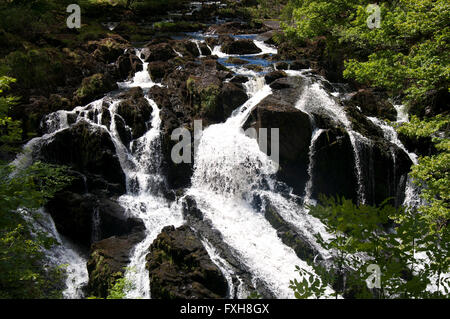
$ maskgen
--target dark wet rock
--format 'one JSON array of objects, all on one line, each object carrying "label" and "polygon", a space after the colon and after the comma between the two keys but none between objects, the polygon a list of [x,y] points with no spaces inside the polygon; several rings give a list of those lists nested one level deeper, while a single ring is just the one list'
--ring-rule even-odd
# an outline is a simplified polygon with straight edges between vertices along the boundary
[{"label": "dark wet rock", "polygon": [[[264,215],[271,225],[277,230],[277,234],[284,244],[292,248],[300,259],[310,262],[317,261],[321,259],[318,252],[307,239],[304,235],[300,234],[294,227],[283,219],[272,204],[267,203],[264,210]],[[316,256],[320,257],[315,259]]]},{"label": "dark wet rock", "polygon": [[207,56],[211,55],[212,53],[210,49],[206,43],[202,42],[203,43],[199,43],[199,45],[201,52],[202,55]]},{"label": "dark wet rock", "polygon": [[407,179],[407,174],[409,173],[412,163],[407,154],[396,145],[390,143],[384,140],[372,141],[371,145],[360,144],[360,160],[362,164],[362,170],[365,194],[367,203],[371,205],[378,205],[390,197],[389,203],[397,206],[403,204],[404,195],[404,191]]},{"label": "dark wet rock", "polygon": [[41,120],[48,114],[60,110],[67,110],[71,109],[72,105],[71,101],[58,94],[53,94],[48,98],[41,96],[32,96],[29,100],[29,104],[23,105],[20,106],[20,111],[18,108],[12,110],[13,114],[10,115],[14,118],[22,118],[22,126],[24,130],[24,133],[40,131],[41,132],[47,132],[48,126],[47,128],[46,123]]},{"label": "dark wet rock", "polygon": [[132,137],[132,132],[130,128],[126,125],[125,121],[120,115],[116,114],[115,113],[114,118],[114,119],[117,131],[120,139],[123,144],[127,147],[129,147],[129,145],[133,138]]},{"label": "dark wet rock", "polygon": [[77,105],[84,105],[97,99],[101,97],[106,93],[118,88],[117,84],[112,77],[108,74],[97,73],[89,77],[83,79],[81,85],[75,93],[74,96],[74,103]]},{"label": "dark wet rock", "polygon": [[116,151],[115,146],[108,132],[104,128],[91,126],[88,122],[82,120],[69,128],[59,132],[46,144],[43,145],[40,151],[40,157],[46,161],[52,163],[72,166],[71,167],[75,170],[86,174],[99,175],[109,183],[118,184],[119,188],[125,189],[125,176],[122,170]]},{"label": "dark wet rock", "polygon": [[101,60],[106,63],[111,63],[116,61],[120,55],[124,53],[125,49],[129,48],[129,43],[124,39],[118,35],[110,34],[108,38],[106,38],[96,41],[90,41],[85,45],[87,49],[96,60]]},{"label": "dark wet rock", "polygon": [[285,72],[281,71],[274,71],[269,73],[265,76],[265,78],[266,84],[270,84],[276,80],[282,78],[287,77],[287,75]]},{"label": "dark wet rock", "polygon": [[98,210],[99,234],[96,234],[100,240],[114,236],[122,236],[146,230],[143,221],[137,218],[128,216],[124,208],[115,201],[107,198],[100,198],[97,203],[96,208]]},{"label": "dark wet rock", "polygon": [[[280,179],[285,182],[293,188],[296,194],[302,195],[307,178],[308,154],[312,131],[310,119],[308,115],[299,110],[294,107],[301,90],[291,88],[278,91],[262,100],[252,111],[244,125],[244,129],[252,127],[258,131],[261,127],[268,129],[268,154],[271,155],[271,129],[279,129],[279,143],[280,169],[278,173]],[[302,79],[292,79],[292,85],[296,80],[301,88]]]},{"label": "dark wet rock", "polygon": [[248,24],[239,22],[235,21],[237,22],[229,22],[218,25],[216,25],[210,26],[207,32],[214,34],[239,34],[244,30],[249,28]]},{"label": "dark wet rock", "polygon": [[320,135],[315,144],[315,150],[313,158],[312,181],[312,197],[318,199],[321,194],[328,196],[338,196],[353,200],[356,202],[358,198],[357,194],[358,186],[355,167],[355,163],[353,150],[349,135],[345,130],[336,128],[326,130]]},{"label": "dark wet rock", "polygon": [[135,54],[129,53],[126,54],[122,55],[118,58],[116,62],[116,66],[118,70],[120,78],[126,79],[134,75],[135,73],[143,70],[143,63]]},{"label": "dark wet rock", "polygon": [[228,287],[227,282],[220,270],[211,260],[206,250],[201,242],[196,236],[194,232],[187,226],[182,226],[176,229],[172,225],[164,228],[149,248],[149,253],[146,258],[150,279],[150,286],[152,297],[158,299],[185,299],[226,298]]},{"label": "dark wet rock", "polygon": [[171,72],[173,68],[171,63],[159,61],[153,61],[155,62],[150,62],[148,65],[148,71],[152,80],[155,82],[161,82],[167,73]]},{"label": "dark wet rock", "polygon": [[236,76],[232,76],[234,77],[230,79],[230,82],[234,83],[238,83],[242,84],[246,82],[248,82],[249,78],[247,76],[239,75],[234,75]]},{"label": "dark wet rock", "polygon": [[161,61],[168,61],[168,60],[177,56],[173,49],[169,44],[165,43],[159,43],[154,45],[148,46],[142,51],[141,56],[144,60],[144,62]]},{"label": "dark wet rock", "polygon": [[301,59],[293,61],[290,65],[290,69],[292,70],[296,70],[309,69],[311,65],[309,61],[305,59],[299,60]]},{"label": "dark wet rock", "polygon": [[400,132],[398,135],[399,139],[408,151],[416,154],[422,156],[430,156],[436,154],[437,150],[435,149],[434,144],[431,136],[425,137],[414,137],[408,136]]},{"label": "dark wet rock", "polygon": [[85,181],[85,177],[81,174],[77,172],[73,172],[75,179],[64,190],[57,192],[53,198],[49,200],[45,207],[52,217],[59,233],[71,239],[77,243],[87,247],[94,242],[112,236],[120,236],[130,234],[134,232],[142,230],[144,226],[141,220],[127,216],[125,210],[115,201],[103,196],[108,194],[100,193]]},{"label": "dark wet rock", "polygon": [[290,65],[286,62],[278,62],[275,64],[275,68],[278,70],[288,70]]},{"label": "dark wet rock", "polygon": [[142,136],[151,128],[150,125],[151,116],[152,112],[152,108],[149,103],[145,98],[142,90],[139,86],[131,89],[124,93],[119,96],[122,100],[119,104],[117,108],[117,112],[124,120],[126,124],[130,127],[132,131],[132,136],[134,140]]},{"label": "dark wet rock", "polygon": [[188,40],[181,40],[183,41],[179,41],[175,42],[174,47],[176,51],[180,53],[184,56],[189,55],[193,57],[199,57],[201,52],[199,52],[199,50],[195,42]]},{"label": "dark wet rock", "polygon": [[130,264],[130,256],[133,248],[145,237],[144,232],[138,232],[130,235],[118,237],[114,236],[95,243],[91,246],[91,250],[89,259],[87,265],[89,276],[88,291],[90,295],[102,298],[106,298],[108,295],[108,289],[110,289],[118,279],[123,278],[126,267]]},{"label": "dark wet rock", "polygon": [[368,89],[361,89],[350,97],[346,103],[351,106],[358,107],[361,109],[362,113],[368,116],[376,117],[393,121],[397,120],[396,119],[396,111],[394,107],[387,99],[387,95]]},{"label": "dark wet rock", "polygon": [[251,70],[257,72],[261,72],[265,69],[260,65],[256,64],[252,64],[250,63],[243,66],[245,67],[245,68],[249,70]]},{"label": "dark wet rock", "polygon": [[223,112],[223,118],[224,120],[229,117],[236,108],[242,105],[247,101],[248,97],[243,88],[233,83],[228,82],[223,84],[220,96],[220,103],[222,104]]},{"label": "dark wet rock", "polygon": [[188,126],[193,125],[191,118],[187,117],[184,113],[189,111],[189,107],[185,107],[180,97],[172,90],[164,87],[155,86],[151,88],[149,93],[151,97],[161,109],[160,116],[162,122],[161,127],[161,142],[162,164],[163,171],[167,179],[168,187],[175,189],[186,187],[190,184],[190,178],[192,174],[192,163],[175,163],[170,156],[174,145],[179,142],[172,140],[171,136],[175,129],[182,127],[184,122],[187,122],[186,127],[192,131]]},{"label": "dark wet rock", "polygon": [[360,111],[356,107],[346,106],[344,109],[353,129],[354,130],[364,136],[373,140],[377,140],[384,139],[383,130],[380,128],[370,120]]},{"label": "dark wet rock", "polygon": [[101,120],[101,124],[105,126],[109,129],[111,124],[111,114],[108,108],[108,107],[109,106],[104,103],[102,106],[102,113]]},{"label": "dark wet rock", "polygon": [[270,83],[270,87],[274,90],[279,90],[292,88],[293,87],[292,78],[290,77],[282,77],[274,80]]},{"label": "dark wet rock", "polygon": [[261,49],[257,47],[253,41],[248,39],[239,39],[237,40],[231,41],[227,41],[223,44],[222,49],[223,52],[227,54],[236,54],[240,55],[253,54],[260,53]]},{"label": "dark wet rock", "polygon": [[248,61],[238,58],[234,57],[229,57],[225,62],[230,64],[243,65],[248,63]]},{"label": "dark wet rock", "polygon": [[84,246],[89,247],[92,241],[92,222],[96,199],[95,195],[89,194],[83,194],[67,191],[63,191],[58,193],[47,203],[46,208],[51,215],[55,223],[56,228],[59,233],[71,239],[75,242]]},{"label": "dark wet rock", "polygon": [[190,196],[186,196],[183,200],[183,215],[188,221],[191,217],[195,220],[199,220],[199,221],[203,220],[203,215],[202,211],[198,208],[195,200]]}]

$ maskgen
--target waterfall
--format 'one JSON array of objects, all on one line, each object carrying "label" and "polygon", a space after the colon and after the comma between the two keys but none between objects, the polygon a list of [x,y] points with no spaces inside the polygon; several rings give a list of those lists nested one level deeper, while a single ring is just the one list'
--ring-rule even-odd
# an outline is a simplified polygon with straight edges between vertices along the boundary
[{"label": "waterfall", "polygon": [[[360,154],[361,148],[370,143],[368,139],[353,130],[345,112],[334,97],[328,94],[319,82],[312,82],[303,71],[285,71],[290,76],[303,76],[307,84],[294,107],[310,116],[313,132],[309,149],[308,180],[305,187],[303,203],[299,204],[298,198],[287,191],[280,192],[277,187],[280,183],[276,178],[278,167],[259,147],[257,140],[246,135],[242,128],[250,113],[261,101],[272,93],[272,89],[266,84],[263,76],[240,66],[231,66],[230,70],[249,76],[249,80],[243,84],[249,99],[241,106],[223,123],[211,125],[203,131],[196,150],[191,186],[184,193],[194,198],[205,219],[220,233],[224,241],[236,254],[235,258],[245,266],[255,286],[262,286],[278,298],[293,298],[293,292],[289,287],[289,281],[297,277],[295,265],[314,273],[308,264],[297,256],[294,250],[283,243],[276,230],[264,216],[265,204],[270,204],[285,222],[301,235],[322,259],[332,258],[332,252],[324,250],[316,241],[315,234],[319,233],[326,240],[331,238],[321,221],[309,214],[303,204],[314,203],[312,196],[314,166],[317,149],[317,142],[324,130],[315,126],[314,113],[326,114],[337,126],[344,127],[349,135],[354,155],[359,201],[364,204],[366,198]],[[95,127],[107,131],[115,146],[119,161],[126,178],[126,193],[118,198],[118,203],[125,209],[127,216],[140,218],[145,224],[145,237],[131,252],[129,264],[125,272],[125,276],[134,286],[127,294],[126,298],[150,298],[150,281],[145,259],[150,245],[165,226],[173,225],[179,228],[184,222],[181,204],[167,200],[162,193],[167,184],[161,168],[161,123],[159,106],[147,95],[148,89],[161,84],[153,82],[147,70],[148,64],[143,61],[143,71],[137,72],[131,80],[118,83],[120,90],[136,87],[143,88],[146,98],[152,109],[152,118],[147,132],[139,138],[132,141],[129,147],[123,144],[116,126],[117,109],[121,101],[114,92],[85,106],[79,106],[71,111],[59,111],[48,115],[43,122],[46,134],[29,142],[25,148],[27,152],[16,160],[15,164],[28,165],[32,162],[32,155],[57,133],[70,127],[68,117],[76,121],[85,120]],[[50,216],[42,211],[46,219],[45,228],[62,244],[47,253],[55,264],[68,263],[65,298],[83,298],[81,287],[87,283],[86,257],[79,253],[75,246],[58,234]],[[228,283],[229,297],[246,298],[249,293],[241,278],[234,273],[233,268],[216,250],[213,244],[200,238],[211,259],[221,270]],[[394,129],[376,118],[370,119],[383,130],[387,140],[406,150],[399,140]],[[405,204],[412,205],[418,194],[409,180],[407,186]],[[276,49],[260,41],[252,40],[263,51],[256,55],[246,55],[245,57],[277,53]],[[92,235],[93,241],[99,239],[99,212],[94,210]],[[219,45],[210,50],[221,59],[233,56],[223,53]],[[112,120],[109,128],[102,124],[102,118],[107,115]],[[194,40],[201,56],[200,40]],[[408,154],[415,164],[418,158],[413,154]],[[327,295],[334,291],[327,286]],[[255,203],[255,199],[261,201],[259,207]],[[135,51],[140,58],[140,50]]]},{"label": "waterfall", "polygon": [[54,267],[58,267],[64,265],[63,269],[65,270],[66,276],[65,284],[66,286],[62,293],[64,298],[71,299],[78,299],[84,297],[83,289],[88,280],[88,274],[86,266],[87,259],[79,250],[79,248],[74,245],[67,239],[59,234],[56,229],[54,222],[50,215],[42,209],[32,214],[24,210],[19,210],[23,217],[33,225],[33,232],[44,232],[58,243],[51,248],[44,251],[49,264]]},{"label": "waterfall", "polygon": [[305,190],[304,203],[307,204],[314,204],[315,202],[311,199],[312,194],[313,178],[314,160],[314,156],[316,152],[316,143],[318,139],[320,136],[324,131],[323,129],[315,129],[312,135],[310,147],[308,155],[309,159],[308,170],[309,179],[306,184]]},{"label": "waterfall", "polygon": [[197,47],[199,54],[200,59],[201,57],[205,57],[204,56],[202,53],[200,46],[200,44],[198,44],[202,41],[195,39],[190,40],[195,43]]},{"label": "waterfall", "polygon": [[[313,114],[314,112],[321,113],[327,116],[338,125],[344,126],[349,136],[352,145],[355,163],[355,172],[358,184],[358,197],[359,203],[364,204],[366,201],[365,188],[363,178],[362,166],[360,156],[361,149],[365,145],[370,144],[370,141],[359,133],[353,130],[350,122],[344,110],[337,102],[337,101],[324,90],[320,82],[311,83],[310,79],[306,78],[307,86],[296,105],[297,108],[309,115],[314,128],[314,119]],[[289,74],[305,77],[304,73],[300,71],[288,71]]]},{"label": "waterfall", "polygon": [[[265,97],[271,93],[270,87],[266,85],[260,91],[256,93],[224,123],[209,126],[202,135],[196,155],[192,180],[192,186],[186,193],[196,199],[198,206],[216,229],[220,231],[223,236],[224,241],[238,252],[240,260],[250,268],[254,280],[261,282],[279,298],[293,298],[293,291],[289,289],[289,280],[297,276],[294,271],[296,265],[313,272],[312,268],[303,261],[298,258],[292,249],[284,245],[278,237],[276,231],[262,215],[250,205],[251,194],[260,194],[270,196],[278,208],[280,199],[275,192],[265,191],[265,183],[273,184],[272,176],[276,173],[276,166],[267,155],[261,152],[255,139],[251,139],[242,132],[241,126],[245,121],[250,111]],[[281,212],[283,216],[290,214],[294,222],[303,217],[293,217],[299,212],[289,210],[295,208],[291,206]],[[305,224],[307,220],[301,220]]]}]

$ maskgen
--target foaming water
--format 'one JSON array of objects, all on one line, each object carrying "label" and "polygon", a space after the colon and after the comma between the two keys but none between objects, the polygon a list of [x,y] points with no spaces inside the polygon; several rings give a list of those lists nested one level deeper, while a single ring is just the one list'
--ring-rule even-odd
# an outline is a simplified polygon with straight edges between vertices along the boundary
[{"label": "foaming water", "polygon": [[83,290],[88,280],[88,272],[86,266],[87,259],[81,252],[79,248],[66,238],[60,235],[56,229],[54,222],[50,215],[42,209],[33,213],[33,215],[24,210],[20,210],[20,212],[25,219],[32,223],[34,232],[45,232],[47,235],[56,240],[58,244],[53,246],[51,249],[45,250],[45,255],[48,262],[51,266],[56,267],[63,266],[66,275],[65,284],[66,288],[62,292],[64,298],[71,299],[79,299],[84,297],[84,292]]},{"label": "foaming water", "polygon": [[337,124],[343,125],[348,133],[352,145],[355,163],[355,169],[358,185],[358,195],[359,203],[364,204],[366,200],[365,190],[363,178],[362,167],[360,156],[360,151],[365,145],[370,144],[370,141],[359,133],[353,130],[350,122],[342,106],[340,106],[336,100],[325,91],[319,82],[310,83],[309,81],[307,89],[305,89],[296,106],[296,107],[309,115],[312,120],[313,118],[312,113],[315,112],[326,115]]},{"label": "foaming water", "polygon": [[265,97],[271,93],[270,87],[264,86],[260,91],[251,93],[252,98],[239,109],[224,123],[213,125],[209,127],[203,132],[196,155],[191,188],[186,192],[195,198],[199,207],[215,228],[221,232],[225,242],[238,252],[240,260],[249,267],[254,280],[262,282],[277,298],[293,298],[293,292],[289,287],[289,281],[296,277],[295,266],[313,271],[303,260],[299,259],[293,250],[282,243],[275,230],[260,211],[256,210],[250,203],[251,194],[266,195],[280,211],[282,217],[303,229],[314,230],[310,235],[311,240],[318,227],[319,221],[308,218],[300,214],[301,208],[284,199],[276,193],[265,189],[274,183],[273,177],[278,167],[269,157],[260,150],[257,141],[245,135],[241,128],[251,110]]}]

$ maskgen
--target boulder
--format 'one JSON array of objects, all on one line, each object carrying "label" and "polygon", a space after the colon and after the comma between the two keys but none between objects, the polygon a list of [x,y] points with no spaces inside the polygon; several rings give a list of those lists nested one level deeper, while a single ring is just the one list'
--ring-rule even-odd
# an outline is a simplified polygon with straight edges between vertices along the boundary
[{"label": "boulder", "polygon": [[150,286],[152,298],[161,299],[200,299],[223,298],[227,296],[228,285],[226,280],[220,270],[211,260],[206,250],[201,242],[196,236],[194,232],[187,226],[182,226],[176,229],[172,225],[164,228],[151,245],[149,249],[149,253],[146,258],[150,279]]},{"label": "boulder", "polygon": [[316,256],[319,255],[319,258],[316,258],[316,261],[321,259],[319,252],[314,247],[308,240],[305,236],[301,234],[297,231],[287,222],[280,216],[276,209],[272,204],[268,203],[265,207],[264,212],[264,216],[269,223],[277,230],[277,234],[284,244],[285,244],[293,249],[298,257],[304,261],[313,262]]},{"label": "boulder", "polygon": [[227,119],[232,113],[236,108],[242,105],[247,101],[248,97],[244,90],[242,86],[229,82],[223,84],[221,91],[220,97],[220,101],[222,105],[223,111],[223,120]]},{"label": "boulder", "polygon": [[409,157],[401,148],[382,139],[373,141],[370,145],[361,144],[359,153],[362,167],[363,181],[367,204],[374,205],[378,205],[390,197],[389,203],[393,205],[398,206],[402,204],[404,199],[404,191],[407,179],[407,174],[409,173],[412,163]]},{"label": "boulder", "polygon": [[133,138],[132,137],[132,132],[130,128],[126,125],[125,121],[120,115],[116,114],[114,114],[114,119],[117,132],[122,143],[128,148]]},{"label": "boulder", "polygon": [[66,236],[78,244],[88,247],[92,242],[93,220],[96,198],[93,194],[83,194],[67,191],[60,191],[46,204],[46,209],[51,215],[55,224],[56,228],[60,234]]},{"label": "boulder", "polygon": [[11,116],[16,119],[21,119],[22,122],[23,136],[25,136],[32,132],[38,132],[43,133],[47,132],[48,127],[47,127],[45,122],[42,122],[46,115],[59,110],[68,110],[72,108],[72,101],[57,94],[51,94],[48,98],[41,96],[31,96],[27,104],[23,104],[19,106],[15,106],[11,108]]},{"label": "boulder", "polygon": [[283,62],[279,62],[275,63],[275,68],[278,70],[288,70],[290,65],[286,62],[282,61]]},{"label": "boulder", "polygon": [[363,114],[367,116],[371,116],[389,120],[395,121],[397,116],[396,111],[393,105],[386,99],[388,98],[385,94],[375,91],[371,89],[362,89],[351,95],[347,102],[348,105],[360,108]]},{"label": "boulder", "polygon": [[241,55],[252,54],[256,54],[262,52],[260,48],[258,48],[252,40],[248,39],[237,39],[239,40],[229,41],[225,42],[222,47],[222,51],[227,54],[234,54]]},{"label": "boulder", "polygon": [[161,61],[167,61],[177,56],[172,47],[167,43],[159,43],[157,44],[148,46],[142,51],[141,56],[144,60],[144,62]]},{"label": "boulder", "polygon": [[116,64],[120,78],[125,79],[126,79],[134,75],[135,73],[143,70],[143,63],[135,54],[129,53],[122,55],[117,59]]},{"label": "boulder", "polygon": [[107,73],[98,73],[83,79],[81,85],[78,89],[74,94],[74,103],[77,105],[83,105],[101,97],[106,93],[118,88],[117,84],[114,80],[112,76]]},{"label": "boulder", "polygon": [[153,61],[148,64],[148,71],[152,80],[155,82],[161,82],[167,73],[171,72],[172,68],[172,66],[169,62],[157,61]]},{"label": "boulder", "polygon": [[244,125],[244,129],[252,127],[259,131],[260,127],[268,129],[268,153],[271,154],[271,129],[279,129],[279,151],[280,169],[278,173],[279,178],[293,188],[296,194],[302,195],[308,176],[307,170],[308,162],[308,153],[312,132],[311,124],[309,116],[298,109],[294,108],[294,104],[297,99],[298,93],[293,94],[291,89],[280,91],[290,91],[290,93],[276,92],[262,100],[252,111]]},{"label": "boulder", "polygon": [[355,163],[353,150],[349,135],[345,130],[337,128],[324,130],[316,141],[314,147],[312,177],[312,197],[318,199],[321,194],[328,196],[338,196],[347,198],[357,202],[358,198],[357,189],[358,191],[358,185],[355,168]]},{"label": "boulder", "polygon": [[199,43],[200,50],[202,55],[207,56],[211,55],[212,54],[211,50],[205,42],[200,42],[202,43]]},{"label": "boulder", "polygon": [[172,161],[171,154],[172,148],[178,142],[171,139],[172,132],[176,129],[182,126],[185,121],[192,125],[192,118],[188,117],[184,112],[192,112],[189,106],[186,106],[178,96],[177,92],[165,87],[154,86],[150,89],[149,94],[151,98],[155,101],[160,108],[161,128],[161,140],[162,168],[167,180],[168,187],[175,189],[187,187],[190,183],[192,172],[192,163],[183,163],[177,164]]},{"label": "boulder", "polygon": [[311,65],[311,64],[308,60],[304,59],[300,59],[293,61],[290,65],[290,69],[292,70],[296,70],[309,69]]},{"label": "boulder", "polygon": [[95,209],[98,211],[98,224],[99,232],[97,235],[99,240],[108,238],[114,236],[122,236],[143,231],[145,228],[143,221],[137,218],[128,216],[124,208],[115,201],[107,198],[101,198],[97,201]]},{"label": "boulder", "polygon": [[52,217],[59,233],[72,239],[77,243],[87,247],[92,243],[113,236],[120,236],[130,234],[134,232],[142,230],[144,226],[141,220],[126,215],[125,209],[114,200],[106,198],[99,194],[92,193],[88,193],[89,187],[80,179],[81,173],[70,186],[55,194],[53,198],[49,200],[45,207]]},{"label": "boulder", "polygon": [[276,80],[282,78],[287,77],[287,75],[285,72],[281,71],[275,71],[271,72],[266,75],[265,76],[266,84],[270,84]]},{"label": "boulder", "polygon": [[46,161],[51,163],[71,166],[75,170],[87,175],[100,175],[107,183],[116,184],[118,191],[125,190],[125,176],[122,170],[118,156],[117,157],[115,146],[108,131],[100,127],[92,126],[85,120],[81,120],[69,128],[61,131],[54,135],[52,139],[42,146],[40,152],[39,157]]},{"label": "boulder", "polygon": [[125,49],[129,48],[129,43],[124,39],[118,35],[109,34],[108,38],[106,38],[96,41],[89,41],[85,46],[86,48],[96,60],[100,60],[108,64],[113,62],[117,60],[120,55],[122,55]]},{"label": "boulder", "polygon": [[235,75],[231,80],[230,78],[230,82],[233,83],[237,83],[241,84],[245,83],[249,81],[249,78],[247,76],[241,75]]},{"label": "boulder", "polygon": [[152,108],[148,101],[145,98],[142,90],[139,86],[135,88],[132,88],[118,97],[122,99],[117,108],[117,112],[124,120],[126,124],[131,128],[132,132],[132,138],[136,139],[142,136],[151,128],[150,125],[151,116],[152,112]]},{"label": "boulder", "polygon": [[89,276],[88,289],[88,293],[92,296],[103,298],[108,297],[108,291],[115,283],[118,279],[123,278],[126,267],[129,265],[131,252],[135,245],[144,239],[144,232],[139,232],[126,236],[118,237],[114,236],[95,243],[91,246],[91,250],[87,266]]}]

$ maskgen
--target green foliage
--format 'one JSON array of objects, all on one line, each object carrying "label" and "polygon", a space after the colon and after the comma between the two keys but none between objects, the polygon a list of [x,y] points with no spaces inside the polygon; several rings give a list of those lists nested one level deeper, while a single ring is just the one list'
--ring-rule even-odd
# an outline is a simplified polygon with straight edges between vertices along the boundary
[{"label": "green foliage", "polygon": [[76,96],[82,99],[83,98],[94,95],[98,94],[102,89],[104,85],[104,78],[103,74],[99,73],[91,76],[87,78],[83,79],[82,83],[80,87],[76,92]]},{"label": "green foliage", "polygon": [[[422,218],[420,214],[410,209],[406,210],[394,208],[384,203],[378,207],[362,205],[358,206],[345,199],[337,201],[331,198],[321,198],[322,204],[310,207],[310,213],[323,221],[331,238],[326,240],[317,234],[318,243],[326,249],[335,252],[331,269],[326,269],[320,265],[312,265],[320,278],[313,274],[297,268],[302,277],[301,281],[292,280],[291,285],[296,297],[301,298],[316,296],[323,297],[325,285],[334,286],[337,295],[364,298],[437,298],[448,297],[450,280],[442,274],[449,272],[450,261],[448,257],[450,248],[448,227],[442,228],[439,233],[431,232],[429,220]],[[372,264],[379,266],[381,270],[381,288],[371,290],[366,287],[365,280],[371,275],[368,266]],[[438,288],[436,292],[428,291],[427,287],[434,283]],[[439,291],[439,287],[448,293],[443,294]],[[427,256],[427,261],[421,256]]]},{"label": "green foliage", "polygon": [[298,272],[300,277],[303,280],[299,281],[296,279],[290,281],[290,287],[294,292],[295,298],[300,299],[319,298],[325,296],[326,287],[323,283],[321,279],[315,274],[309,271],[296,266],[296,272]]},{"label": "green foliage", "polygon": [[421,189],[421,197],[426,203],[419,208],[422,213],[422,218],[427,220],[430,228],[430,232],[438,232],[447,227],[450,220],[450,151],[449,133],[450,119],[450,115],[439,115],[429,120],[420,120],[417,116],[412,116],[411,121],[400,126],[397,130],[402,133],[410,137],[431,137],[436,149],[439,151],[436,155],[421,157],[418,165],[413,166],[411,175],[415,183],[419,185]]},{"label": "green foliage", "polygon": [[9,115],[9,111],[12,106],[16,105],[19,100],[18,98],[10,95],[6,95],[6,91],[10,89],[10,85],[16,81],[15,79],[8,77],[0,77],[0,151],[10,151],[15,150],[14,144],[15,144],[21,140],[21,133],[22,135],[21,125],[20,121],[13,120]]},{"label": "green foliage", "polygon": [[4,59],[0,60],[0,75],[7,75],[18,79],[18,84],[23,88],[47,88],[59,85],[63,79],[63,75],[62,54],[58,51],[54,49],[31,49],[26,51],[20,50],[14,51],[8,54]]},{"label": "green foliage", "polygon": [[187,21],[170,22],[166,21],[160,21],[162,22],[157,22],[153,24],[154,29],[161,32],[171,32],[192,31],[197,31],[204,28],[204,25],[199,23],[195,23]]},{"label": "green foliage", "polygon": [[38,162],[26,168],[17,168],[6,165],[0,165],[0,199],[2,203],[0,210],[0,284],[2,288],[0,298],[57,298],[61,297],[58,285],[62,279],[63,273],[61,269],[46,265],[43,251],[58,243],[44,233],[33,228],[33,220],[37,220],[41,217],[35,211],[44,205],[47,200],[52,197],[54,193],[63,188],[71,179],[65,175],[65,168],[52,166]]},{"label": "green foliage", "polygon": [[340,47],[346,47],[350,53],[350,59],[346,60],[344,77],[389,90],[394,95],[403,97],[405,103],[418,105],[416,112],[420,113],[427,103],[433,103],[430,97],[439,92],[448,92],[450,70],[449,65],[450,59],[449,50],[450,28],[448,23],[450,19],[450,3],[446,0],[402,0],[380,3],[381,15],[381,28],[370,29],[367,24],[370,13],[366,11],[367,5],[374,1],[354,0],[338,0],[334,1],[318,0],[291,0],[286,10],[287,22],[284,26],[287,34],[292,37],[303,40],[326,35],[329,45],[334,46],[339,43]]},{"label": "green foliage", "polygon": [[188,1],[182,0],[134,0],[130,6],[132,10],[139,14],[151,13],[152,14],[159,14],[167,12],[169,10],[173,10],[180,7]]},{"label": "green foliage", "polygon": [[[58,285],[61,281],[64,272],[59,268],[51,267],[46,265],[43,250],[51,247],[56,241],[33,227],[33,221],[39,219],[39,214],[34,212],[44,205],[47,200],[71,181],[70,177],[66,176],[67,169],[37,162],[24,168],[0,164],[0,200],[2,204],[0,208],[0,288],[0,298],[56,298],[61,297]],[[0,76],[0,151],[10,150],[12,144],[20,141],[21,130],[19,121],[15,121],[8,116],[9,108],[19,100],[15,97],[5,96],[4,92],[9,88],[14,79]]]},{"label": "green foliage", "polygon": [[132,282],[124,277],[117,279],[113,286],[112,287],[108,289],[108,294],[107,299],[124,299],[126,296],[127,292],[133,289],[134,285]]},{"label": "green foliage", "polygon": [[252,291],[247,297],[247,299],[262,299],[262,296],[255,290],[256,291]]}]

